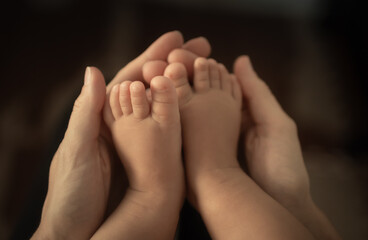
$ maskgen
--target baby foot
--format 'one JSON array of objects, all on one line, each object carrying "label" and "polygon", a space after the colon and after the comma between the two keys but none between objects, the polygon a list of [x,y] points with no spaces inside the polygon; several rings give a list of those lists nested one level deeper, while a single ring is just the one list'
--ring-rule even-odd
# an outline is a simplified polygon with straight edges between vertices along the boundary
[{"label": "baby foot", "polygon": [[146,92],[143,82],[135,81],[136,82],[126,81],[113,87],[110,97],[110,104],[114,118],[114,122],[111,129],[115,145],[128,177],[130,190],[142,192],[169,191],[180,192],[183,187],[183,169],[181,161],[181,135],[179,111],[177,97],[173,86],[169,79],[162,77],[155,77],[150,84],[152,102],[148,100]]},{"label": "baby foot", "polygon": [[150,83],[150,100],[142,81],[126,81],[113,87],[109,98],[112,114],[114,119],[111,128],[114,143],[120,158],[124,166],[129,182],[129,186],[120,204],[98,230],[93,239],[120,239],[123,235],[128,239],[168,239],[174,236],[184,196],[184,174],[181,159],[181,135],[179,109],[175,89],[170,80],[164,77],[160,76],[154,78]]},{"label": "baby foot", "polygon": [[205,172],[214,171],[221,169],[236,168],[240,168],[236,159],[237,149],[237,144],[240,130],[241,116],[241,91],[234,76],[228,73],[224,65],[217,63],[214,59],[197,58],[194,64],[194,72],[193,87],[190,86],[184,65],[177,63],[173,63],[168,66],[165,71],[165,76],[172,80],[176,89],[179,101],[179,107],[181,116],[183,133],[183,144],[188,182],[190,187],[197,182],[196,178],[200,176]]}]

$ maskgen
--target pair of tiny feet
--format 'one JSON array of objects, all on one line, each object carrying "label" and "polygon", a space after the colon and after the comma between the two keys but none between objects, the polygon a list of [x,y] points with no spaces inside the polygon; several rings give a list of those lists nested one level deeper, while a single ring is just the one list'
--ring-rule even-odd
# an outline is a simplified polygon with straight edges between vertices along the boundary
[{"label": "pair of tiny feet", "polygon": [[[189,182],[193,181],[200,172],[215,169],[237,166],[236,157],[236,149],[240,129],[242,96],[240,88],[234,75],[230,74],[223,64],[219,64],[214,59],[197,58],[194,64],[193,84],[190,84],[185,67],[180,63],[173,63],[167,66],[163,75],[154,77],[150,83],[150,87],[147,91],[141,81],[125,81],[114,86],[109,97],[110,104],[114,119],[111,129],[115,145],[127,173],[131,190],[142,192],[165,191],[177,191],[179,185],[184,187],[184,170],[181,159],[181,149],[184,148],[186,171],[190,176]],[[211,161],[211,155],[221,155],[226,154],[228,162]]]}]

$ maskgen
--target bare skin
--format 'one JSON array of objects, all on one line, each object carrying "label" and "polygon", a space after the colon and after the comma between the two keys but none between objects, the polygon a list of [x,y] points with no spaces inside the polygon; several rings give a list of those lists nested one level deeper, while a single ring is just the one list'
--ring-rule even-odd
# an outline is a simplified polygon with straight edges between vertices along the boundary
[{"label": "bare skin", "polygon": [[179,63],[170,64],[165,71],[165,75],[173,81],[177,91],[183,131],[183,143],[189,198],[204,220],[208,230],[214,239],[312,239],[310,234],[293,216],[274,200],[260,189],[241,169],[236,160],[237,144],[240,130],[241,110],[241,90],[235,78],[227,72],[223,65],[217,64],[215,60],[207,60],[199,57],[194,64],[194,72],[193,89],[189,84],[184,65]]},{"label": "bare skin", "polygon": [[267,86],[257,75],[253,69],[248,57],[242,56],[237,59],[234,66],[234,70],[242,90],[244,101],[247,105],[243,109],[244,128],[246,129],[245,136],[245,146],[247,157],[247,164],[251,176],[260,187],[292,213],[301,222],[310,230],[317,239],[341,239],[332,225],[314,203],[310,195],[309,178],[305,167],[297,132],[296,124],[283,110]]},{"label": "bare skin", "polygon": [[114,87],[110,95],[110,104],[115,121],[112,125],[112,132],[115,145],[128,176],[129,186],[127,194],[115,212],[107,219],[94,236],[93,239],[118,239],[122,237],[129,239],[173,239],[179,217],[180,209],[184,199],[184,171],[181,160],[181,130],[178,103],[175,89],[170,80],[164,77],[156,77],[151,82],[150,87],[153,101],[148,101],[144,85],[138,81],[134,82],[126,81]]},{"label": "bare skin", "polygon": [[[53,160],[50,172],[50,181],[48,194],[45,203],[40,226],[36,232],[33,238],[51,238],[55,239],[73,236],[78,239],[89,238],[102,220],[101,202],[105,202],[110,173],[109,164],[112,157],[109,153],[112,147],[108,131],[101,123],[101,111],[105,96],[103,76],[94,68],[89,79],[75,105],[65,137]],[[166,59],[170,62],[182,61],[188,69],[189,75],[193,70],[193,62],[197,54],[205,56],[209,54],[210,49],[207,41],[202,38],[194,39],[183,45],[181,36],[176,31],[164,35],[149,48],[144,53],[121,70],[107,88],[109,99],[112,86],[127,79],[135,79],[148,82],[167,66]],[[299,201],[294,201],[289,198],[283,198],[281,193],[279,202],[285,202],[291,212],[320,239],[339,239],[333,233],[334,229],[312,201],[307,206],[307,211],[300,211],[300,208],[291,206],[301,206]],[[202,205],[206,206],[219,207],[243,193],[232,195],[233,191],[229,191],[226,198],[219,201],[220,205],[199,201],[203,199],[208,199],[211,194],[218,196],[215,190],[202,193],[198,190],[212,184],[214,174],[226,190],[227,175],[237,176],[238,172],[229,167],[231,174],[224,174],[220,171],[209,171],[211,174],[202,174],[203,177],[198,178],[198,186],[192,187],[192,200],[199,210]],[[240,80],[244,96],[250,103],[255,97],[244,88],[244,86],[250,87],[254,81],[246,81],[253,78],[248,78],[244,71],[244,65],[237,68],[236,63],[235,72]],[[126,197],[128,205],[132,202],[135,207],[130,207],[126,209],[134,209],[146,215],[148,210],[143,203],[149,201],[144,196],[140,199],[144,202],[131,200],[132,192],[139,192],[129,189]],[[104,109],[104,117],[110,127],[116,120],[110,107],[110,102],[106,101]],[[272,94],[262,91],[262,87],[254,88],[264,101],[260,107],[272,104]],[[162,209],[167,203],[161,199],[152,202],[153,196],[145,195],[155,207],[152,209]],[[229,189],[239,189],[245,182],[249,183],[249,179],[240,178],[240,182],[230,183]],[[250,183],[247,191],[247,195],[258,196],[258,189],[253,193],[254,185]],[[156,61],[160,66],[156,68],[145,68],[147,61]],[[218,168],[207,160],[203,164],[203,169]],[[282,211],[269,208],[268,214],[283,215]],[[257,205],[263,201],[266,207],[270,202],[261,196],[256,201]],[[215,230],[216,234],[222,234],[232,228],[225,225],[221,231]],[[215,159],[216,155],[213,162],[224,164],[222,158]],[[235,202],[232,210],[237,211],[239,203]],[[137,189],[148,187],[144,184],[137,184]],[[220,226],[216,220],[208,225]],[[173,216],[172,211],[167,211],[165,216]],[[254,109],[249,113],[254,115],[258,111]],[[171,198],[162,192],[165,200]],[[291,127],[281,123],[278,127]],[[115,229],[119,230],[121,224],[117,224]],[[113,216],[118,216],[120,207]],[[207,152],[203,156],[214,156]],[[260,114],[266,116],[264,111],[260,110]],[[258,184],[262,186],[262,176]],[[332,230],[328,235],[325,229]],[[79,219],[77,224],[71,220]],[[267,182],[262,188],[267,189]],[[275,191],[270,188],[270,195]],[[273,138],[274,142],[281,139]],[[250,151],[257,148],[249,147]],[[270,125],[274,130],[276,125]],[[83,221],[87,215],[88,221]],[[236,220],[230,217],[230,222]],[[243,231],[233,231],[238,234]],[[271,148],[276,152],[277,148]],[[194,177],[201,174],[193,174]],[[92,187],[86,186],[86,182]],[[59,190],[65,188],[65,192]],[[232,163],[237,162],[231,159]],[[285,187],[280,184],[280,188]],[[273,197],[277,199],[277,194]]]},{"label": "bare skin", "polygon": [[[52,161],[50,169],[49,186],[42,213],[42,218],[41,223],[33,238],[37,239],[52,237],[56,239],[62,239],[72,235],[76,239],[86,239],[92,236],[93,232],[100,224],[104,214],[108,196],[110,180],[110,164],[108,160],[108,151],[105,142],[101,142],[98,138],[101,120],[98,116],[101,113],[105,96],[105,83],[101,72],[95,68],[87,68],[86,72],[85,81],[81,94],[76,101],[68,128],[64,138]],[[76,120],[82,117],[89,117],[88,125]],[[81,227],[75,228],[76,224]]]},{"label": "bare skin", "polygon": [[[221,162],[205,161],[196,162],[196,157],[201,157],[210,159],[220,152],[232,157],[232,159],[236,157],[236,145],[240,128],[241,92],[234,79],[227,71],[223,65],[218,65],[214,59],[208,60],[200,58],[195,61],[194,68],[194,87],[195,91],[192,91],[187,79],[184,66],[179,63],[174,63],[168,66],[164,74],[174,81],[179,99],[179,103],[182,121],[183,135],[183,146],[185,153],[187,174],[193,174],[206,170],[210,170],[220,168],[227,168],[239,166],[235,161],[225,161]],[[205,123],[207,127],[203,127],[204,123],[197,120],[208,115],[214,115]],[[210,152],[204,148],[208,145],[214,146],[219,150],[215,152]],[[217,131],[223,139],[213,138],[213,128]],[[214,106],[223,114],[211,114],[214,110]],[[233,128],[229,128],[228,123],[228,119],[232,119]],[[192,181],[192,177],[189,177],[188,181]]]},{"label": "bare skin", "polygon": [[[114,158],[111,135],[102,120],[103,112],[106,122],[110,124],[114,121],[109,103],[105,99],[106,95],[110,95],[112,86],[129,79],[144,81],[142,69],[147,61],[166,60],[169,54],[175,49],[181,49],[181,55],[177,57],[186,62],[193,62],[197,54],[203,54],[207,56],[210,52],[210,46],[207,40],[201,37],[190,40],[183,44],[183,37],[179,32],[175,31],[164,34],[144,52],[122,69],[119,72],[105,90],[105,83],[101,72],[95,68],[90,68],[86,73],[86,83],[74,105],[73,110],[65,136],[54,157],[50,168],[49,187],[43,209],[41,222],[32,239],[61,239],[66,238],[89,239],[100,225],[104,218],[107,199],[109,193],[111,172],[116,170],[109,167]],[[152,69],[147,72],[152,75],[156,75],[155,71],[160,69]]]}]

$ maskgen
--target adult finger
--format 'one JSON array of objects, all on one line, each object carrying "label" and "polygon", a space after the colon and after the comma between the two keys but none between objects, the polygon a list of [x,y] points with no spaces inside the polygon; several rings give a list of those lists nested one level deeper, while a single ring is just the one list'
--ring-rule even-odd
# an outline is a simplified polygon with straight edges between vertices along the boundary
[{"label": "adult finger", "polygon": [[207,57],[210,55],[211,51],[211,47],[209,41],[204,37],[198,37],[185,42],[182,48],[186,50],[195,54],[200,57]]},{"label": "adult finger", "polygon": [[153,78],[157,76],[162,76],[168,64],[166,61],[158,60],[154,60],[156,61],[149,61],[144,64],[142,69],[143,75],[145,82],[150,83]]},{"label": "adult finger", "polygon": [[[202,57],[208,57],[211,51],[211,47],[207,39],[203,37],[198,37],[188,41],[183,45],[182,49],[178,49],[174,50],[169,54],[168,59],[169,62],[180,62],[185,64],[187,69],[192,69],[194,60],[199,56]],[[168,65],[166,61],[160,60],[150,61],[145,63],[142,70],[143,72],[143,77],[146,83],[150,83],[151,79],[157,76],[163,75],[165,69],[167,65]]]},{"label": "adult finger", "polygon": [[185,43],[184,44],[182,48],[176,49],[175,49],[171,52],[170,53],[168,57],[168,63],[173,63],[177,62],[182,63],[186,67],[188,76],[192,77],[193,73],[193,68],[195,59],[199,57],[205,57],[205,58],[209,56],[211,52],[211,48],[210,44],[206,38],[202,37],[198,37],[190,40]]},{"label": "adult finger", "polygon": [[110,92],[113,85],[117,85],[116,84],[126,80],[133,80],[131,81],[139,80],[143,80],[142,73],[142,68],[145,62],[152,60],[166,60],[168,55],[172,50],[177,48],[181,48],[183,44],[183,37],[179,31],[172,31],[164,34],[155,41],[140,55],[120,70],[109,84],[107,88],[107,92]]},{"label": "adult finger", "polygon": [[[154,42],[139,56],[129,63],[116,74],[112,81],[108,84],[107,89],[107,98],[112,88],[112,87],[118,83],[128,80],[133,80],[131,81],[139,80],[143,80],[143,76],[142,69],[143,65],[148,61],[155,60],[166,60],[168,55],[173,49],[177,48],[181,48],[183,44],[183,37],[179,31],[173,31],[165,34],[160,37]],[[108,126],[113,122],[113,117],[109,103],[106,101],[104,109],[104,119]]]},{"label": "adult finger", "polygon": [[187,70],[187,72],[188,76],[192,76],[194,67],[193,69],[195,58],[196,60],[199,56],[187,50],[183,49],[175,49],[169,54],[168,58],[168,62],[169,64],[178,62],[183,64]]}]

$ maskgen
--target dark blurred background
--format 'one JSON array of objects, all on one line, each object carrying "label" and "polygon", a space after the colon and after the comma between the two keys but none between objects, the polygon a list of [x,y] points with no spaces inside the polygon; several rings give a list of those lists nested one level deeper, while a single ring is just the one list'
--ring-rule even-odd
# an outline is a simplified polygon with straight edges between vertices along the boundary
[{"label": "dark blurred background", "polygon": [[367,180],[368,176],[367,119],[368,100],[367,81],[367,13],[358,1],[338,0],[184,0],[118,1],[28,0],[24,1],[11,1],[1,6],[2,74],[0,86],[0,239],[28,237],[37,226],[45,193],[49,163],[62,137],[75,98],[78,94],[82,85],[84,70],[87,65],[97,66],[103,71],[107,80],[111,79],[118,70],[144,50],[151,42],[167,31],[180,30],[186,39],[199,36],[206,36],[213,46],[212,56],[231,69],[233,61],[238,55],[249,54],[256,70],[270,86],[284,108],[297,122],[307,167],[311,176],[311,185],[313,197],[345,239],[368,239]]}]

